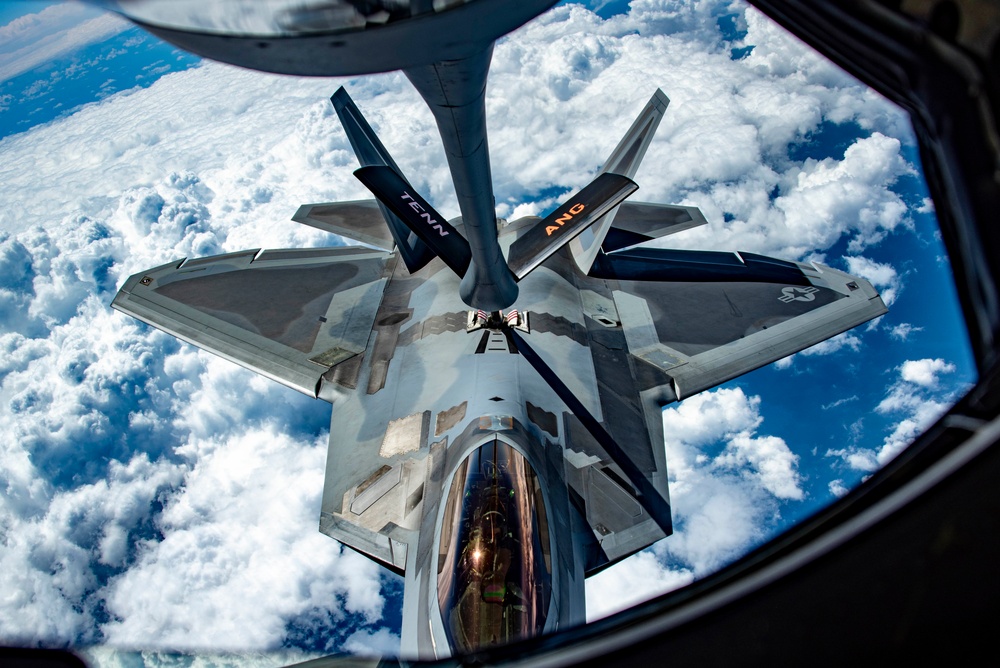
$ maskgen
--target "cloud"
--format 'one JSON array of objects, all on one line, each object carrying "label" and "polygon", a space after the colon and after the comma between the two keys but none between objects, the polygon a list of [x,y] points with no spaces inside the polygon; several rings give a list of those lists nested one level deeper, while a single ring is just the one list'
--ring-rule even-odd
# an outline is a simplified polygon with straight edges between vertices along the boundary
[{"label": "cloud", "polygon": [[138,652],[134,650],[124,650],[103,645],[94,645],[87,647],[73,648],[73,652],[82,658],[87,665],[105,668],[133,668],[137,665],[154,667],[165,666],[175,666],[180,668],[272,668],[277,665],[287,666],[322,658],[323,654],[316,652],[305,652],[292,649],[286,649],[263,652],[254,652],[244,651],[236,653],[210,652],[199,652],[195,654],[182,654],[149,650]]},{"label": "cloud", "polygon": [[953,373],[956,369],[955,365],[942,359],[923,359],[919,360],[907,360],[900,368],[900,375],[903,381],[927,387],[932,387],[938,384],[938,376],[943,373]]},{"label": "cloud", "polygon": [[399,654],[400,636],[385,628],[372,632],[362,629],[351,634],[344,643],[343,650],[346,652],[363,656],[395,656]]},{"label": "cloud", "polygon": [[876,470],[894,458],[917,436],[947,411],[954,401],[958,387],[945,391],[939,388],[941,374],[952,374],[957,370],[955,365],[942,359],[908,360],[898,367],[899,378],[888,388],[885,396],[875,408],[876,413],[897,419],[879,449],[852,446],[847,448],[829,450],[826,455],[839,458],[852,469],[868,472]]},{"label": "cloud", "polygon": [[[885,234],[904,222],[907,210],[905,203],[889,187],[899,176],[913,171],[900,154],[900,140],[875,132],[869,137],[860,139],[846,149],[842,160],[828,159],[821,161],[807,160],[791,182],[792,174],[788,174],[787,193],[775,199],[775,206],[785,213],[785,225],[793,229],[808,230],[809,235],[820,235],[824,240],[830,234],[821,232],[823,228],[837,227],[833,221],[844,221],[857,232],[848,247],[856,252],[883,239]],[[882,185],[880,189],[872,189],[873,182]]]},{"label": "cloud", "polygon": [[890,336],[894,339],[900,341],[906,341],[912,333],[921,331],[925,328],[914,326],[909,323],[901,323],[895,326],[890,329]]},{"label": "cloud", "polygon": [[[25,500],[6,494],[0,502],[5,519],[2,531],[4,548],[0,553],[0,585],[7,594],[0,610],[0,624],[5,642],[37,643],[89,643],[98,640],[95,621],[99,602],[96,592],[101,586],[91,564],[118,566],[127,560],[129,550],[122,536],[129,530],[138,530],[152,521],[156,500],[163,491],[179,481],[179,472],[166,461],[152,462],[144,455],[136,455],[126,463],[113,462],[104,479],[58,494],[37,477],[31,490],[36,502],[45,499],[48,503],[32,512],[24,512]],[[4,463],[10,462],[10,452],[4,452]]]},{"label": "cloud", "polygon": [[841,398],[827,404],[821,406],[822,410],[829,410],[840,406],[849,403],[859,400],[859,396],[855,394],[848,397]]},{"label": "cloud", "polygon": [[[739,388],[703,392],[663,411],[663,418],[674,529],[672,537],[655,545],[652,552],[610,568],[587,584],[588,616],[593,619],[703,576],[763,541],[780,519],[781,505],[805,499],[797,457],[780,437],[757,434],[762,422],[759,397],[749,397]],[[646,583],[643,587],[634,586],[640,579]]]},{"label": "cloud", "polygon": [[682,567],[673,569],[665,568],[663,564],[652,551],[643,551],[628,559],[626,567],[611,567],[586,580],[586,608],[588,621],[599,619],[649,599],[656,594],[673,590],[690,583],[694,580],[694,574],[688,569]]},{"label": "cloud", "polygon": [[[327,98],[343,82],[411,181],[446,215],[458,214],[445,157],[429,112],[400,73],[345,80],[294,79],[207,63],[85,106],[66,117],[0,140],[0,230],[0,429],[9,436],[0,445],[0,587],[11,594],[0,603],[0,634],[52,644],[104,641],[126,646],[275,648],[285,644],[327,650],[395,647],[399,641],[380,616],[400,598],[375,566],[315,531],[330,408],[180,343],[107,307],[118,286],[132,273],[184,257],[256,248],[330,245],[340,240],[288,220],[300,203],[366,198],[367,193],[351,174],[357,162]],[[721,38],[715,19],[729,4],[634,1],[630,13],[604,21],[579,6],[560,6],[499,42],[486,95],[494,181],[501,210],[538,212],[589,181],[653,91],[661,86],[672,102],[637,177],[643,200],[699,205],[710,224],[669,241],[678,247],[733,248],[792,258],[826,252],[842,238],[853,244],[851,261],[882,282],[883,296],[901,289],[895,270],[856,254],[908,220],[891,187],[909,169],[896,136],[910,142],[904,115],[801,47],[751,9],[745,12],[747,35],[736,43]],[[756,546],[780,525],[782,510],[806,497],[799,460],[784,439],[761,432],[763,403],[736,388],[696,396],[663,413],[676,535],[587,583],[588,607],[595,616],[629,603],[633,592],[680,586]],[[75,5],[60,5],[14,27],[0,69],[28,66],[32,36],[50,30],[49,57],[117,27],[98,22],[58,32],[56,18],[79,21]],[[828,124],[855,125],[864,131],[839,156],[797,161],[788,156]],[[861,334],[846,334],[806,354],[862,349]],[[734,46],[754,47],[742,61],[729,58]]]},{"label": "cloud", "polygon": [[1,586],[11,594],[0,607],[3,641],[51,644],[109,642],[122,646],[177,648],[220,647],[219,638],[232,637],[230,648],[277,648],[296,629],[330,639],[329,651],[338,650],[349,630],[377,625],[383,603],[379,568],[315,531],[330,408],[196,350],[107,308],[112,295],[135,261],[146,267],[189,252],[218,251],[206,206],[214,196],[194,175],[173,173],[151,186],[128,188],[109,207],[102,221],[72,215],[50,230],[35,226],[0,241],[0,295],[8,297],[0,334],[4,354],[0,372],[0,427],[9,436],[0,447]]},{"label": "cloud", "polygon": [[150,646],[188,650],[210,648],[257,650],[281,647],[289,618],[304,610],[329,610],[335,623],[355,616],[361,624],[378,622],[384,602],[380,592],[379,568],[367,559],[342,548],[316,531],[316,517],[325,466],[326,438],[304,447],[283,433],[265,427],[228,439],[197,440],[180,449],[182,454],[197,455],[198,466],[188,471],[183,484],[166,502],[157,523],[163,538],[140,545],[135,564],[109,584],[105,603],[113,620],[101,626],[108,643],[120,646]]},{"label": "cloud", "polygon": [[[71,418],[94,400],[89,382],[62,388],[46,406],[52,422],[18,413],[6,418],[5,433],[16,433],[37,423],[30,438],[18,437],[1,452],[6,492],[0,501],[4,550],[0,551],[0,587],[11,593],[0,610],[4,639],[61,644],[102,641],[125,647],[271,649],[281,646],[290,626],[303,610],[318,610],[313,634],[331,638],[331,652],[349,629],[378,623],[383,605],[379,567],[315,531],[326,449],[326,433],[309,438],[302,435],[302,406],[282,414],[289,393],[238,369],[205,370],[206,355],[184,350],[168,357],[159,381],[161,408],[138,406],[129,413],[128,447],[117,453],[115,434],[105,434],[101,422],[114,412],[83,410],[81,420]],[[132,347],[89,366],[82,375],[103,388],[143,387],[133,382],[109,382],[128,357],[151,362]],[[163,452],[160,442],[172,436],[183,440],[173,451]],[[87,464],[73,464],[73,448],[85,454]],[[250,396],[250,408],[240,406],[238,390]],[[198,389],[200,370],[211,389]],[[42,376],[34,387],[45,386],[52,379]],[[173,425],[158,418],[175,414]],[[134,333],[138,343],[149,333]]]},{"label": "cloud", "polygon": [[834,479],[828,485],[829,490],[834,496],[841,497],[848,493],[849,489],[844,483],[844,481],[840,479]]},{"label": "cloud", "polygon": [[848,272],[868,280],[879,292],[884,303],[889,307],[896,300],[903,286],[900,277],[894,267],[887,263],[880,263],[862,256],[847,256],[843,259],[847,262]]},{"label": "cloud", "polygon": [[[586,185],[656,86],[662,88],[672,101],[635,180],[642,186],[638,199],[700,205],[710,225],[668,239],[671,246],[690,248],[735,248],[795,259],[829,247],[846,234],[860,250],[908,221],[906,205],[892,189],[897,177],[914,173],[902,155],[898,135],[907,133],[905,118],[818,56],[808,53],[753,10],[746,10],[748,32],[743,41],[754,46],[751,56],[735,62],[719,34],[707,4],[638,3],[631,14],[603,22],[579,7],[560,7],[525,26],[497,46],[488,92],[488,113],[504,122],[490,125],[498,201],[517,206],[524,192],[535,193],[554,186],[568,191]],[[796,162],[787,159],[788,150],[825,124],[855,123],[870,133],[848,146],[842,158]],[[688,10],[697,27],[684,24],[679,15]]]},{"label": "cloud", "polygon": [[21,16],[0,28],[0,82],[9,79],[89,44],[100,42],[128,28],[131,24],[116,15],[99,11],[82,3],[74,2],[50,5],[38,13]]}]

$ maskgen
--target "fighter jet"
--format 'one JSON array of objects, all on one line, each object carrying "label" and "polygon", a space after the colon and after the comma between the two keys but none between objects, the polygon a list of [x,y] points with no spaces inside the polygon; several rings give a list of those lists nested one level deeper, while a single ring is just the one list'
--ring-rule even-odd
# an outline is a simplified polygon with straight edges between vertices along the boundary
[{"label": "fighter jet", "polygon": [[125,281],[112,306],[191,343],[334,406],[319,530],[405,577],[401,652],[408,657],[439,658],[538,635],[585,622],[584,579],[668,535],[672,529],[660,408],[840,333],[887,311],[870,283],[828,267],[734,252],[668,250],[662,239],[707,221],[697,208],[627,201],[638,185],[632,180],[670,100],[659,90],[653,95],[593,181],[544,218],[496,219],[485,118],[486,81],[494,40],[546,9],[553,1],[485,2],[302,0],[155,3],[138,0],[92,0],[124,14],[152,33],[199,54],[255,69],[299,75],[338,75],[402,69],[435,114],[462,216],[448,221],[412,186],[343,88],[331,99],[361,166],[354,174],[375,194],[373,200],[304,205],[292,219],[338,235],[356,245],[319,249],[251,250],[209,258],[183,259],[136,274]]},{"label": "fighter jet", "polygon": [[253,250],[200,259],[182,259],[130,276],[114,300],[114,308],[334,407],[319,530],[405,577],[401,650],[407,656],[439,659],[585,622],[584,579],[672,533],[661,408],[807,347],[887,312],[870,283],[827,266],[780,260],[743,252],[664,249],[665,237],[707,222],[697,207],[631,202],[636,171],[670,100],[657,90],[592,182],[546,216],[490,221],[489,231],[509,290],[498,287],[496,267],[474,275],[475,239],[464,217],[446,220],[408,181],[343,87],[331,99],[361,165],[355,174],[376,196],[371,200],[303,205],[292,219],[340,236],[353,245],[317,249]]}]

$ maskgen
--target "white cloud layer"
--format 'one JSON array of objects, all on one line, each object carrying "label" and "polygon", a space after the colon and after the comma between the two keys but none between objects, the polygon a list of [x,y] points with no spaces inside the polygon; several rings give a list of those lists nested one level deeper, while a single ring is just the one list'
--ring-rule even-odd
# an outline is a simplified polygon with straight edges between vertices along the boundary
[{"label": "white cloud layer", "polygon": [[[179,343],[107,308],[117,287],[132,273],[176,259],[251,248],[325,245],[334,239],[288,220],[300,203],[364,198],[367,192],[350,174],[357,164],[327,98],[343,82],[409,178],[447,215],[458,214],[447,166],[430,114],[401,74],[344,81],[279,77],[208,63],[84,107],[67,117],[0,141],[0,431],[0,580],[0,639],[58,644],[103,641],[122,646],[276,648],[306,636],[320,650],[396,647],[399,638],[380,621],[386,598],[379,569],[316,532],[329,408]],[[907,210],[891,186],[910,171],[897,137],[910,141],[903,116],[748,9],[744,40],[726,43],[715,26],[724,3],[633,1],[631,13],[604,21],[581,7],[561,6],[499,42],[486,101],[499,213],[535,213],[588,182],[655,88],[663,88],[672,102],[639,173],[640,199],[699,205],[710,224],[670,240],[674,246],[749,250],[793,259],[825,251],[843,238],[852,250],[848,265],[877,283],[888,303],[901,289],[896,269],[857,254],[908,224]],[[586,589],[590,614],[597,617],[629,603],[634,592],[677,587],[741,554],[773,531],[783,506],[805,498],[797,456],[783,439],[761,433],[760,399],[728,388],[694,397],[663,413],[676,533],[671,539],[593,579]],[[826,124],[854,124],[864,131],[841,155],[797,161],[788,156]],[[859,347],[858,334],[847,334],[807,354]],[[0,61],[11,73],[28,61],[13,41]],[[38,17],[8,29],[14,41],[43,25]],[[77,43],[80,32],[54,32],[50,45]],[[751,55],[733,61],[729,49],[752,45]]]},{"label": "white cloud layer", "polygon": [[331,609],[335,618],[359,614],[368,624],[379,620],[383,603],[377,567],[365,558],[339,547],[315,529],[326,451],[326,438],[320,437],[312,447],[304,448],[286,435],[265,428],[224,442],[200,441],[189,450],[197,450],[198,466],[187,473],[182,487],[157,520],[164,539],[139,545],[134,564],[112,583],[106,604],[114,620],[101,626],[108,643],[120,646],[142,646],[154,637],[161,646],[186,649],[256,650],[281,646],[289,620],[306,611]]},{"label": "white cloud layer", "polygon": [[955,365],[942,359],[923,359],[919,360],[908,360],[899,368],[901,380],[925,387],[933,387],[937,385],[941,373],[951,373],[955,371]]},{"label": "white cloud layer", "polygon": [[588,618],[597,618],[687,583],[714,570],[764,540],[780,518],[781,503],[801,500],[805,498],[797,457],[780,437],[757,434],[762,422],[759,397],[748,397],[740,388],[704,392],[665,410],[663,417],[674,534],[637,557],[610,568],[587,581]]},{"label": "white cloud layer", "polygon": [[64,2],[48,6],[38,13],[24,15],[0,27],[0,81],[4,81],[89,44],[96,43],[128,28],[131,24],[115,15],[97,10],[80,2]]}]

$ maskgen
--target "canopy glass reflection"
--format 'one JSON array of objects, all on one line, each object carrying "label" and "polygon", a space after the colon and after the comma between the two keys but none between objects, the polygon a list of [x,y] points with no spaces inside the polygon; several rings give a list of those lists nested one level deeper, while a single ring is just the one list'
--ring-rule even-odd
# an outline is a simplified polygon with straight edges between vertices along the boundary
[{"label": "canopy glass reflection", "polygon": [[452,484],[446,505],[439,552],[438,595],[446,632],[453,647],[465,651],[539,634],[544,628],[552,590],[551,560],[547,521],[539,480],[525,458],[508,444],[495,440],[478,448],[460,465]]}]

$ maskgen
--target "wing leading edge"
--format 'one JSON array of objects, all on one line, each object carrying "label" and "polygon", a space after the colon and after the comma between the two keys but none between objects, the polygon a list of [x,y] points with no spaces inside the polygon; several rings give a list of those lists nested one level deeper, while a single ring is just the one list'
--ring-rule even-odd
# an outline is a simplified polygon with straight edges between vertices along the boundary
[{"label": "wing leading edge", "polygon": [[319,396],[322,376],[335,365],[365,351],[386,280],[383,275],[391,254],[376,250],[349,247],[340,248],[261,251],[253,250],[219,256],[173,262],[133,275],[124,284],[111,306],[188,342],[315,398]]},{"label": "wing leading edge", "polygon": [[[682,267],[679,274],[689,273],[687,279],[667,281],[615,280],[614,301],[631,354],[661,370],[671,378],[676,399],[680,400],[821,342],[883,314],[888,310],[869,282],[821,264],[785,263],[756,270],[764,275],[753,276],[755,268],[744,269],[752,276],[748,281],[735,276],[741,270],[726,266],[720,274],[703,278]],[[781,274],[796,266],[800,280]]]}]

